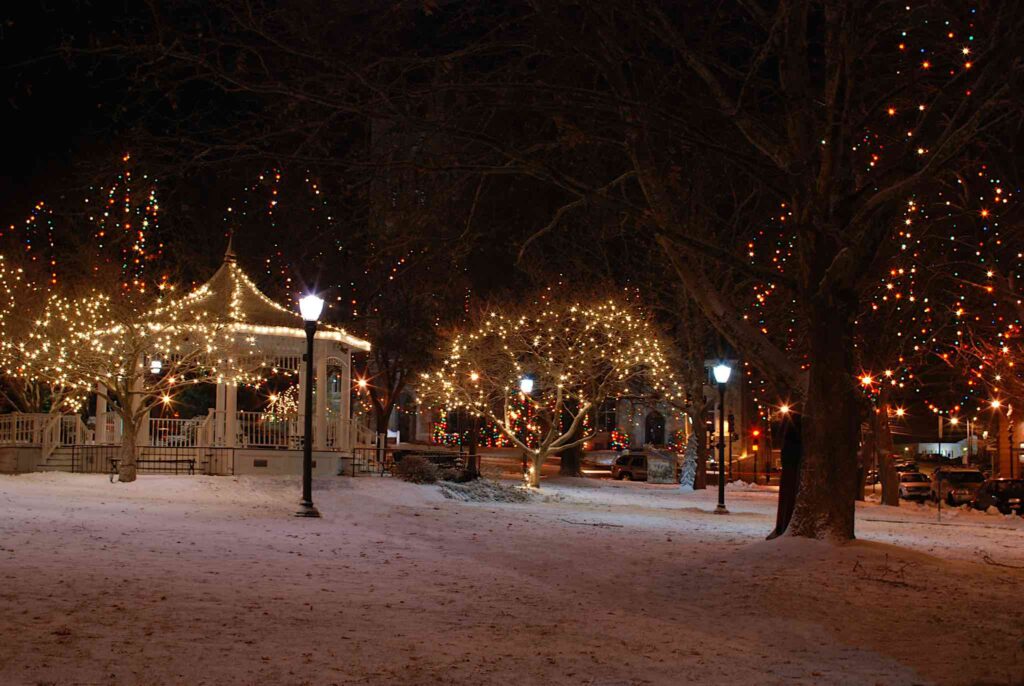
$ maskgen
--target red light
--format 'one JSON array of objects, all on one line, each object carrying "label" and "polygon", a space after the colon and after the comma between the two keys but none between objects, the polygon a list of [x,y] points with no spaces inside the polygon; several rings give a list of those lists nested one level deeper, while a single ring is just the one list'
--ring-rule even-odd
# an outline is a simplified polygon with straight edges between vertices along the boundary
[{"label": "red light", "polygon": [[760,435],[760,431],[759,429],[755,429],[751,432],[754,437],[758,437]]}]

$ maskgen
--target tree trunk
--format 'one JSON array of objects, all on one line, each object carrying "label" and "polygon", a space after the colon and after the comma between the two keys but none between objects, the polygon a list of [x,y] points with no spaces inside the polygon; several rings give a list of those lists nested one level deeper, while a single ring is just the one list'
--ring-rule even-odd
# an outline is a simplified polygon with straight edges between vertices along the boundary
[{"label": "tree trunk", "polygon": [[135,481],[137,477],[137,460],[136,439],[138,427],[125,421],[121,447],[119,453],[118,476],[118,481],[127,483]]},{"label": "tree trunk", "polygon": [[393,406],[389,405],[386,408],[374,403],[374,409],[376,437],[376,445],[375,456],[378,464],[382,464],[386,455],[387,443],[387,434],[388,426]]},{"label": "tree trunk", "polygon": [[683,465],[680,474],[680,482],[681,490],[686,491],[692,491],[696,480],[697,466],[699,450],[699,439],[695,433],[691,433],[687,441],[685,448]]},{"label": "tree trunk", "polygon": [[899,494],[899,474],[895,468],[895,463],[892,457],[891,453],[884,452],[880,454],[878,478],[882,485],[882,494],[881,501],[883,505],[898,507],[900,505]]},{"label": "tree trunk", "polygon": [[540,484],[541,468],[546,458],[546,453],[534,453],[530,455],[530,465],[527,474],[527,484],[532,488],[540,489]]},{"label": "tree trunk", "polygon": [[801,416],[795,413],[784,417],[781,441],[781,472],[776,524],[768,539],[772,539],[785,533],[790,523],[795,506],[800,483],[800,471],[803,451],[802,440]]},{"label": "tree trunk", "polygon": [[855,501],[857,481],[857,458],[861,412],[858,392],[854,384],[855,372],[852,350],[852,305],[844,299],[819,297],[807,308],[810,369],[807,392],[802,414],[803,454],[799,490],[788,534],[820,539],[853,540],[855,532]]},{"label": "tree trunk", "polygon": [[868,428],[867,432],[864,431],[863,424],[861,431],[861,444],[858,451],[857,476],[856,501],[865,501],[866,481],[867,471],[874,460],[876,454],[875,443],[877,437],[876,432],[876,427],[873,416],[867,424]]},{"label": "tree trunk", "polygon": [[579,477],[583,476],[582,469],[582,464],[584,452],[582,444],[568,449],[560,453],[560,465],[559,472],[560,476],[564,476]]},{"label": "tree trunk", "polygon": [[480,474],[480,459],[478,454],[479,434],[479,417],[475,415],[473,417],[469,440],[469,453],[466,464],[466,470],[468,478],[477,478]]},{"label": "tree trunk", "polygon": [[876,416],[876,428],[877,436],[875,442],[878,480],[882,483],[882,504],[889,506],[899,506],[899,475],[895,468],[895,462],[893,458],[893,443],[889,413],[889,404],[885,401],[881,406],[881,411]]},{"label": "tree trunk", "polygon": [[696,438],[697,452],[697,470],[693,486],[694,490],[703,490],[707,488],[707,461],[708,457],[707,434],[706,426],[702,410],[698,417],[691,417],[693,430],[693,434]]}]

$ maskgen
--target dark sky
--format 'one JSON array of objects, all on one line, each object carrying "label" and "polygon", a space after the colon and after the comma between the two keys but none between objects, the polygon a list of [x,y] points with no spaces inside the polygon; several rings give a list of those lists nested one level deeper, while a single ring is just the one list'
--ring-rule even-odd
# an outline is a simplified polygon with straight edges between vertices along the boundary
[{"label": "dark sky", "polygon": [[60,51],[60,47],[70,41],[78,40],[103,24],[105,14],[90,2],[43,2],[8,2],[0,6],[0,60],[4,98],[0,105],[6,132],[4,153],[0,158],[0,198],[5,225],[22,219],[36,200],[49,198],[67,188],[75,162],[111,150],[113,144],[110,136],[113,112],[104,93],[116,93],[118,84],[101,74],[71,67]]}]

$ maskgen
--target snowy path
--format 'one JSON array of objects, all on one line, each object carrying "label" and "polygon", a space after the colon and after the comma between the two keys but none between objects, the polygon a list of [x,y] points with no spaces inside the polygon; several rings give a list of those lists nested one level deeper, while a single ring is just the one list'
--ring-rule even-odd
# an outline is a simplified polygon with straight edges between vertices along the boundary
[{"label": "snowy path", "polygon": [[315,484],[324,520],[292,519],[297,484],[287,480],[148,476],[131,485],[111,485],[101,476],[51,473],[0,478],[0,683],[7,684],[463,684],[806,684],[1021,683],[1023,676],[1024,570],[984,563],[981,554],[1001,564],[1024,566],[1024,522],[976,513],[945,513],[940,527],[931,508],[864,506],[857,525],[861,541],[841,547],[809,541],[762,542],[774,516],[774,493],[730,491],[730,517],[712,516],[713,492],[680,495],[673,487],[591,480],[554,480],[543,487],[554,501],[516,505],[460,503],[444,499],[435,487],[415,486],[387,479],[333,479]]}]

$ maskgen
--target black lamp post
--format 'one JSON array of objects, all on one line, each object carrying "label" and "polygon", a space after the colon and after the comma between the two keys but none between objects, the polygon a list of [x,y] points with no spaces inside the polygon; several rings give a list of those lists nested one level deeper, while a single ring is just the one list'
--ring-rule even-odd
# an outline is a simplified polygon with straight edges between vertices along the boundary
[{"label": "black lamp post", "polygon": [[300,311],[305,324],[307,347],[305,358],[305,410],[304,414],[302,498],[296,517],[320,517],[320,513],[314,506],[312,500],[312,439],[313,425],[312,421],[314,341],[318,321],[325,301],[314,295],[307,295],[300,300]]},{"label": "black lamp post", "polygon": [[725,504],[725,447],[726,443],[725,428],[725,396],[726,384],[731,374],[731,367],[723,362],[715,366],[712,371],[719,390],[719,426],[718,457],[718,503],[715,510],[715,514],[728,514]]}]

